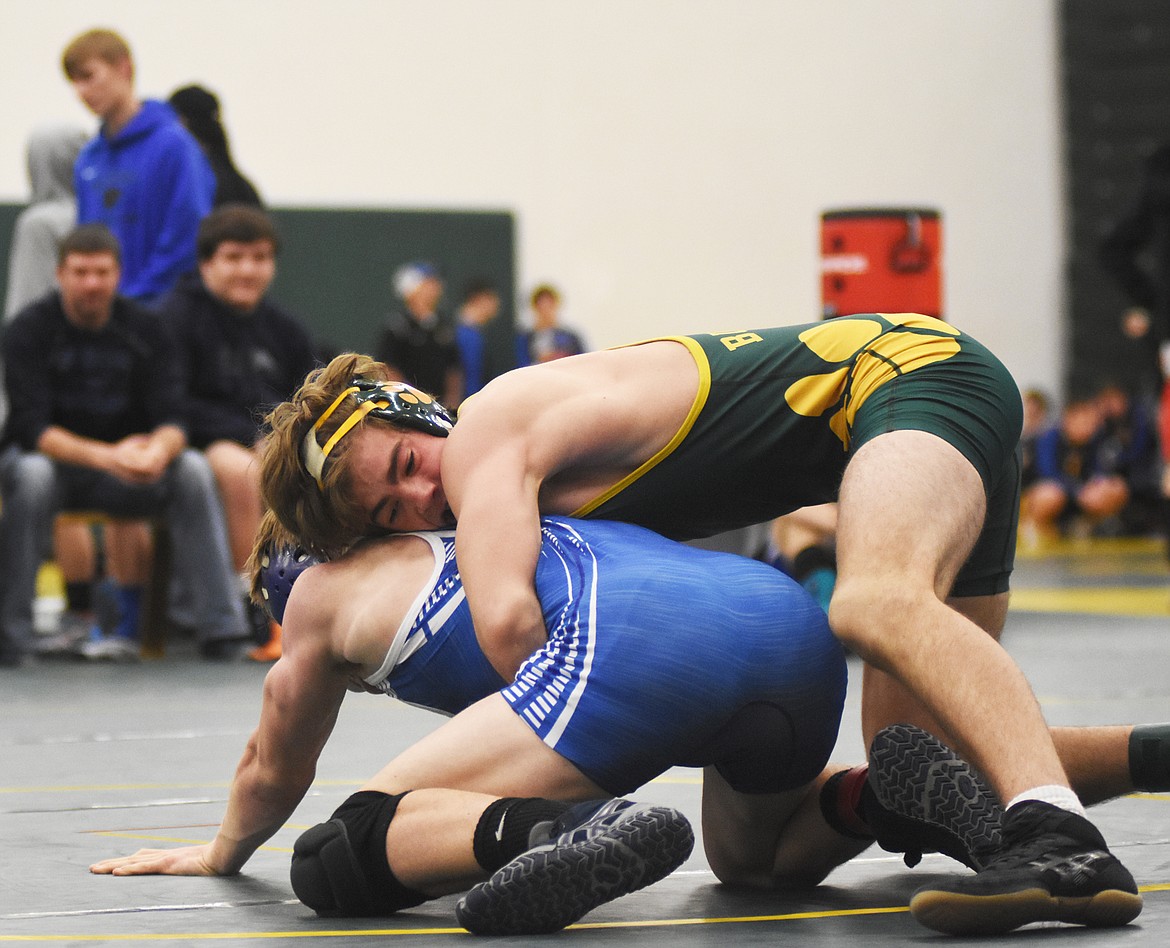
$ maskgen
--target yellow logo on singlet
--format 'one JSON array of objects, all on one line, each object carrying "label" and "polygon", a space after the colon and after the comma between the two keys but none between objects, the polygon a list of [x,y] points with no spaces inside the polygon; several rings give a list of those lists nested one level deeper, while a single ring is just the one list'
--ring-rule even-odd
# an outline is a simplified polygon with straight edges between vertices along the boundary
[{"label": "yellow logo on singlet", "polygon": [[[785,400],[793,411],[805,417],[818,417],[835,408],[828,424],[845,448],[849,447],[850,431],[855,415],[867,398],[883,384],[898,376],[950,358],[959,352],[961,347],[955,337],[960,331],[936,318],[912,314],[881,314],[880,318],[830,320],[802,332],[799,337],[805,346],[824,361],[841,365],[831,372],[803,377],[785,391]],[[930,333],[889,331],[889,323]]]},{"label": "yellow logo on singlet", "polygon": [[730,351],[734,351],[746,345],[763,341],[762,337],[757,333],[749,332],[738,333],[720,336],[721,343]]}]

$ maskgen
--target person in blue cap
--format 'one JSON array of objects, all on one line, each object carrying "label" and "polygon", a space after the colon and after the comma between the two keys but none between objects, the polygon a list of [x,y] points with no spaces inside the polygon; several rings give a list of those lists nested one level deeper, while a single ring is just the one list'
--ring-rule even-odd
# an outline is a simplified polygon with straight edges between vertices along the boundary
[{"label": "person in blue cap", "polygon": [[393,282],[400,305],[387,315],[379,331],[373,350],[377,358],[390,366],[394,377],[432,394],[452,408],[457,408],[464,396],[465,388],[464,372],[454,324],[438,307],[445,288],[438,267],[427,261],[415,261],[402,266],[395,272]]}]

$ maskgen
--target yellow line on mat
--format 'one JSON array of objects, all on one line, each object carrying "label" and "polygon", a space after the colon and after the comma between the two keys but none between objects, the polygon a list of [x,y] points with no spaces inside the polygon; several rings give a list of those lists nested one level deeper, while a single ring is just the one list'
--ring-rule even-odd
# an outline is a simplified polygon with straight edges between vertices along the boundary
[{"label": "yellow line on mat", "polygon": [[[90,941],[211,940],[316,937],[420,936],[425,935],[468,934],[462,927],[448,928],[425,928],[251,932],[153,933],[103,935],[0,935],[0,941]],[[597,929],[672,927],[693,925],[777,921],[899,913],[908,912],[908,907],[869,908],[793,913],[783,915],[651,920],[637,921],[586,923],[569,926],[570,930]]]},{"label": "yellow line on mat", "polygon": [[1163,587],[1093,587],[1089,588],[1042,588],[1013,590],[1010,601],[1011,610],[1017,612],[1051,612],[1105,614],[1136,616],[1170,616],[1170,589]]},{"label": "yellow line on mat", "polygon": [[[281,931],[261,932],[150,933],[95,935],[0,935],[0,942],[29,941],[136,941],[260,939],[283,938],[336,938],[440,935],[467,934],[463,928],[428,928]],[[770,922],[905,913],[910,910],[905,906],[893,906],[790,913],[774,915],[648,920],[586,923],[569,926],[569,930],[595,930],[629,928],[657,928],[702,925]],[[1170,891],[1170,882],[1140,886],[1139,891],[1143,893]]]},{"label": "yellow line on mat", "polygon": [[1165,540],[1153,537],[1145,538],[1103,538],[1050,540],[1033,549],[1023,542],[1018,546],[1017,555],[1021,560],[1043,560],[1057,558],[1089,558],[1127,556],[1149,556],[1161,560],[1165,555]]}]

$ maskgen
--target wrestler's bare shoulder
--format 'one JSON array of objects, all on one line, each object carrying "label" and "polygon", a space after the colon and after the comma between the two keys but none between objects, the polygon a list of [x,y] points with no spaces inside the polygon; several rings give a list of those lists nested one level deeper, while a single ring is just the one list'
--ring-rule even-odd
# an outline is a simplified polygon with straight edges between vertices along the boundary
[{"label": "wrestler's bare shoulder", "polygon": [[378,668],[407,611],[433,572],[435,561],[431,546],[419,536],[393,535],[361,542],[339,559],[312,567],[299,578],[290,596],[286,612],[286,624],[293,624],[297,633],[318,637],[327,642],[329,652],[341,661]]},{"label": "wrestler's bare shoulder", "polygon": [[460,422],[471,420],[467,428],[502,418],[532,418],[544,414],[559,414],[562,407],[571,404],[578,410],[587,410],[588,404],[605,405],[607,413],[621,413],[623,406],[639,413],[668,411],[673,407],[689,408],[698,386],[698,372],[693,357],[685,346],[672,340],[658,340],[637,345],[591,352],[517,370],[500,375],[460,407]]},{"label": "wrestler's bare shoulder", "polygon": [[567,358],[529,367],[513,375],[531,384],[539,384],[545,379],[559,376],[586,381],[590,384],[605,384],[651,388],[653,379],[660,373],[676,375],[693,366],[694,361],[685,345],[673,340],[663,339],[632,345],[594,351]]}]

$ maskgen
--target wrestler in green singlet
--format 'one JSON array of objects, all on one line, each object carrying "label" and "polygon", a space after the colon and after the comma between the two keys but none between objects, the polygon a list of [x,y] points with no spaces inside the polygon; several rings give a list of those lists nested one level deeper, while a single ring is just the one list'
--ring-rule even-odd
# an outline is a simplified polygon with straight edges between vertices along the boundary
[{"label": "wrestler in green singlet", "polygon": [[989,503],[982,534],[953,586],[953,596],[987,595],[1006,591],[1013,564],[1019,501],[1019,463],[1015,453],[1023,417],[1018,387],[1002,363],[977,341],[939,319],[913,314],[867,314],[796,326],[665,338],[687,345],[699,371],[699,386],[688,417],[669,443],[638,469],[572,514],[637,523],[676,539],[688,539],[765,521],[797,508],[835,500],[844,468],[852,453],[873,437],[895,430],[912,429],[933,433],[958,449],[979,471]]}]

